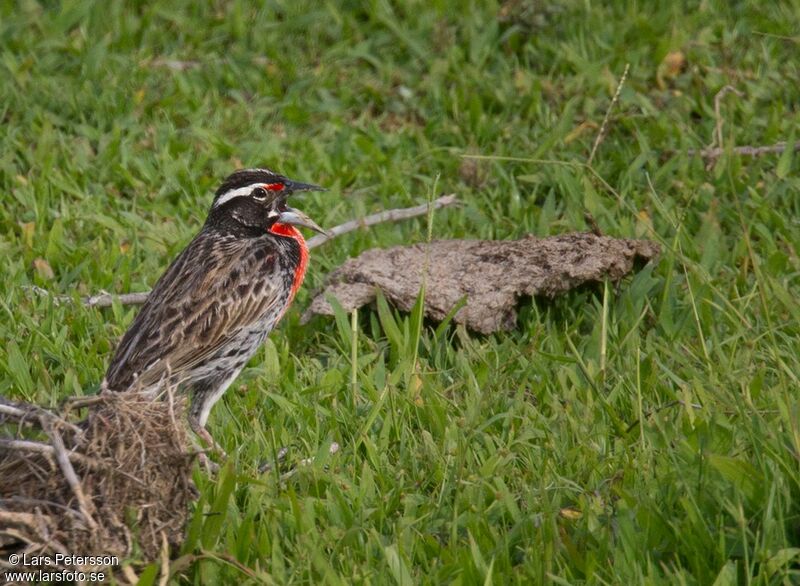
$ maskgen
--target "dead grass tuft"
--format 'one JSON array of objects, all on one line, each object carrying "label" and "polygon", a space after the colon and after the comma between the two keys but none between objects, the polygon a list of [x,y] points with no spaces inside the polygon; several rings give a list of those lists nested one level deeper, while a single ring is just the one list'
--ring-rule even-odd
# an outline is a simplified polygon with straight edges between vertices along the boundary
[{"label": "dead grass tuft", "polygon": [[[164,539],[173,548],[183,541],[185,527],[196,491],[191,481],[194,453],[188,449],[189,437],[184,424],[185,400],[176,398],[170,392],[163,402],[137,393],[107,394],[75,400],[59,414],[34,406],[0,399],[0,459],[0,568],[6,567],[3,558],[13,552],[34,555],[74,554],[89,551],[93,555],[135,556],[148,561],[158,559]],[[76,415],[83,411],[86,417],[78,422]],[[97,569],[82,567],[66,569]]]}]

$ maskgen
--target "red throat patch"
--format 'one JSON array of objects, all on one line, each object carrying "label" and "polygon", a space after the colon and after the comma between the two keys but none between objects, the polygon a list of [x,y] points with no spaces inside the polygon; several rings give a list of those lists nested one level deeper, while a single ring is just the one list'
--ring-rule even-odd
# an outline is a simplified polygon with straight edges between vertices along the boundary
[{"label": "red throat patch", "polygon": [[300,250],[300,261],[296,269],[292,285],[289,303],[292,301],[297,291],[300,287],[303,281],[307,267],[309,255],[306,242],[302,234],[293,226],[289,224],[274,223],[269,230],[271,233],[292,238],[299,244]]}]

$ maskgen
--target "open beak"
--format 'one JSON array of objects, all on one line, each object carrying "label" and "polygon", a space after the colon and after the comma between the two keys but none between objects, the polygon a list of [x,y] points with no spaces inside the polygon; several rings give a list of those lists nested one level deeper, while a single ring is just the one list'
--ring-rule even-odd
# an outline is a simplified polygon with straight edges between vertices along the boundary
[{"label": "open beak", "polygon": [[[317,232],[324,234],[327,232],[317,224],[308,216],[299,210],[287,206],[285,210],[282,211],[278,219],[278,223],[289,224],[296,226],[308,228]],[[321,188],[316,188],[316,190],[321,190]]]}]

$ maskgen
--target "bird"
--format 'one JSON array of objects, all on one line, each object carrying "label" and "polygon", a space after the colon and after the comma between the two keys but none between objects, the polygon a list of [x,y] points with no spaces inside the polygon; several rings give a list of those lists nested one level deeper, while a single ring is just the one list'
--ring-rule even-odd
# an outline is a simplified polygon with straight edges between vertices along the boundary
[{"label": "bird", "polygon": [[102,392],[123,392],[136,390],[156,397],[167,388],[175,388],[189,396],[188,426],[209,444],[222,451],[205,428],[210,412],[288,309],[304,279],[309,257],[306,242],[298,227],[325,233],[323,229],[304,213],[288,205],[288,198],[297,192],[324,191],[320,186],[295,181],[265,168],[238,169],[225,179],[217,190],[202,229],[180,253],[158,280],[116,348],[100,388]]}]

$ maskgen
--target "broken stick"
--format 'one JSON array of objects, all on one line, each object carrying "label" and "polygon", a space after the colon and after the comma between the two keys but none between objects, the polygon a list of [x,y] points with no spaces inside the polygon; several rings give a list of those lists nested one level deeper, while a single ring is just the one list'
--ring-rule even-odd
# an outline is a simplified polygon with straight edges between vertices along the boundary
[{"label": "broken stick", "polygon": [[[760,146],[741,146],[731,148],[731,152],[738,155],[755,157],[767,154],[779,154],[784,152],[788,147],[795,151],[800,151],[800,140],[789,147],[786,142],[779,142],[774,145]],[[727,148],[713,147],[715,148],[695,149],[688,149],[686,153],[690,156],[698,155],[705,159],[715,159],[720,157],[726,152]]]},{"label": "broken stick", "polygon": [[337,237],[363,227],[367,227],[386,222],[393,222],[413,218],[427,214],[430,208],[434,210],[456,203],[457,199],[454,193],[440,197],[428,203],[406,208],[388,210],[367,216],[363,218],[349,221],[328,230],[326,234],[317,235],[308,240],[307,245],[310,250]]}]

